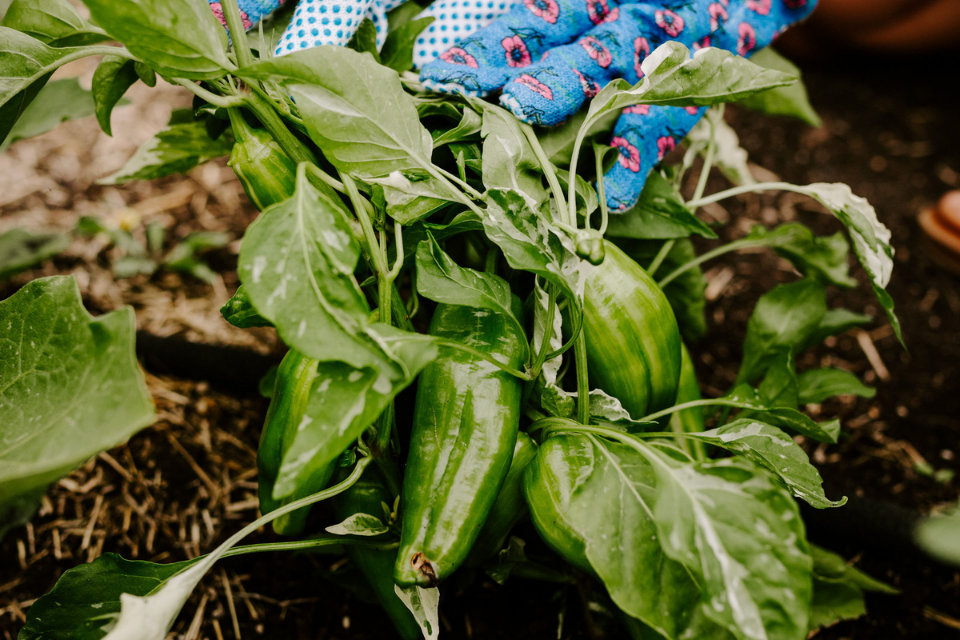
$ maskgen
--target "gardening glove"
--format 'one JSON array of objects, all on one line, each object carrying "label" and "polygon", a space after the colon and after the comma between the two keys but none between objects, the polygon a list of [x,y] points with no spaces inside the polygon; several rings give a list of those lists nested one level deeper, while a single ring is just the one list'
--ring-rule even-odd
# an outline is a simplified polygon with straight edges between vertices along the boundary
[{"label": "gardening glove", "polygon": [[[557,125],[575,113],[607,83],[621,76],[633,85],[643,77],[641,64],[649,53],[668,40],[678,41],[695,50],[713,45],[746,56],[766,46],[788,26],[810,14],[817,0],[655,0],[649,4],[618,0],[524,0],[499,19],[462,41],[422,68],[421,80],[425,87],[443,92],[482,97],[502,88],[500,102],[522,120],[532,124]],[[706,109],[638,105],[624,110],[614,129],[611,145],[620,151],[619,161],[604,178],[609,207],[615,210],[626,209],[638,199],[648,173],[698,121]]]},{"label": "gardening glove", "polygon": [[[295,51],[325,44],[346,45],[364,18],[369,18],[376,28],[378,49],[382,47],[387,33],[386,13],[407,0],[300,0],[290,23],[278,42],[274,54],[279,56]],[[445,50],[465,36],[474,33],[507,11],[513,5],[513,0],[438,0],[418,15],[417,19],[431,17],[435,20],[419,37],[414,48],[414,62],[417,67],[437,58]],[[248,29],[282,5],[285,0],[238,0],[244,25]],[[209,0],[212,10],[226,27],[220,0]]]}]

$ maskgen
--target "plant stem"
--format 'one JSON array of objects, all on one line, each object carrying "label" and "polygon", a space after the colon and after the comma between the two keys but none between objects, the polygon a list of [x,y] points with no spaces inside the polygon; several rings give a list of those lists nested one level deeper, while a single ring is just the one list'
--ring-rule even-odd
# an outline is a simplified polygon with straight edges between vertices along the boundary
[{"label": "plant stem", "polygon": [[379,241],[373,227],[368,211],[369,202],[361,196],[354,180],[348,174],[341,174],[342,181],[353,206],[365,240],[368,245],[371,259],[379,280],[383,280],[389,271],[382,253],[379,247]]},{"label": "plant stem", "polygon": [[[597,146],[595,143],[594,147],[596,162],[595,168],[597,179],[597,184],[599,205],[601,213],[601,224],[598,232],[602,236],[605,232],[607,228],[609,219],[609,213],[606,199],[605,190],[603,168],[603,155],[597,152]],[[589,220],[586,225],[589,227]]]},{"label": "plant stem", "polygon": [[[399,548],[399,541],[383,542],[376,542],[372,540],[364,540],[331,534],[330,537],[317,538],[280,542],[254,544],[234,547],[224,553],[220,558],[226,558],[254,553],[267,552],[304,550],[326,546],[351,545],[381,550],[387,550]],[[195,560],[200,560],[206,556],[200,556]]]},{"label": "plant stem", "polygon": [[587,360],[586,341],[585,334],[581,332],[575,343],[575,362],[577,373],[578,413],[578,418],[581,424],[588,424],[590,416],[589,383]]},{"label": "plant stem", "polygon": [[647,272],[652,278],[654,275],[675,244],[676,240],[675,239],[671,239],[664,243],[664,244],[658,252],[654,259],[646,269]]},{"label": "plant stem", "polygon": [[735,187],[707,196],[697,199],[693,199],[687,202],[687,206],[691,209],[695,209],[727,198],[732,197],[746,193],[768,191],[772,190],[789,191],[810,195],[809,191],[805,187],[782,182],[770,182],[766,183],[760,183]]},{"label": "plant stem", "polygon": [[229,108],[242,106],[245,102],[242,98],[235,96],[219,96],[205,89],[193,81],[180,78],[174,78],[172,82],[186,88],[199,97],[211,104],[220,108]]},{"label": "plant stem", "polygon": [[316,158],[313,153],[290,132],[277,113],[272,103],[254,91],[246,92],[245,99],[248,107],[252,109],[264,126],[270,133],[288,156],[298,164],[305,162],[316,166]]},{"label": "plant stem", "polygon": [[436,179],[444,184],[461,204],[463,204],[483,219],[487,214],[475,204],[471,199],[467,197],[439,171],[441,170],[428,161],[423,167]]},{"label": "plant stem", "polygon": [[244,68],[251,66],[254,61],[253,56],[247,43],[246,34],[237,0],[221,0],[221,7],[226,21],[233,45],[233,49],[236,55],[239,67]]},{"label": "plant stem", "polygon": [[550,318],[545,327],[540,347],[535,360],[530,369],[530,374],[531,378],[536,379],[539,375],[542,368],[547,359],[548,354],[547,349],[553,337],[554,327],[553,319],[558,312],[556,305],[558,294],[556,285],[548,284],[548,312]]},{"label": "plant stem", "polygon": [[561,216],[566,215],[567,208],[562,189],[552,163],[547,156],[540,143],[533,128],[530,125],[520,122],[520,128],[537,157],[552,192],[557,203],[557,209]]},{"label": "plant stem", "polygon": [[756,246],[764,246],[769,243],[765,241],[741,239],[727,244],[705,253],[690,261],[680,266],[657,283],[661,289],[671,282],[684,272],[705,262],[726,253],[744,248]]},{"label": "plant stem", "polygon": [[481,201],[484,195],[476,190],[458,176],[454,175],[440,167],[436,167],[437,170],[448,179],[460,186],[473,198]]},{"label": "plant stem", "polygon": [[757,405],[730,400],[726,400],[721,397],[716,399],[704,399],[696,400],[680,404],[654,413],[641,418],[638,422],[651,422],[661,417],[680,411],[691,408],[705,406],[721,406],[739,408],[755,408]]},{"label": "plant stem", "polygon": [[[586,131],[592,124],[588,119],[582,124],[575,141],[568,173],[571,177],[576,175],[578,161],[581,147]],[[568,223],[576,228],[576,217],[575,182],[575,178],[568,180],[568,199],[569,203],[568,218]]]},{"label": "plant stem", "polygon": [[519,371],[501,363],[491,356],[471,347],[455,341],[443,339],[435,339],[435,343],[439,346],[461,351],[486,361],[513,376],[523,380],[529,381],[533,379],[529,374]]},{"label": "plant stem", "polygon": [[[705,190],[709,175],[713,165],[715,153],[715,137],[716,127],[712,118],[708,116],[707,120],[711,130],[710,138],[700,175],[698,181],[693,200],[699,200],[702,196]],[[723,118],[723,105],[721,104],[719,110],[718,117]]]}]

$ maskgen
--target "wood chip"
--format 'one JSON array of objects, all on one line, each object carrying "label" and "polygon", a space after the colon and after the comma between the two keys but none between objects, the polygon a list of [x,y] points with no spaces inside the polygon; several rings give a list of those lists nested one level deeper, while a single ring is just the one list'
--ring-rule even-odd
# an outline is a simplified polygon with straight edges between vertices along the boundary
[{"label": "wood chip", "polygon": [[861,348],[871,365],[878,378],[885,382],[890,380],[890,375],[888,370],[884,364],[869,333],[861,329],[853,331]]}]

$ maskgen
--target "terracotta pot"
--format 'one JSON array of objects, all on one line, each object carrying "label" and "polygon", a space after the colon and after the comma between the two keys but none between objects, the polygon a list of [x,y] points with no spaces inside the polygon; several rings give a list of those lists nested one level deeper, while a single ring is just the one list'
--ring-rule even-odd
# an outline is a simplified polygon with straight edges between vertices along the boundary
[{"label": "terracotta pot", "polygon": [[939,265],[960,275],[960,191],[952,191],[944,195],[936,206],[922,211],[918,218],[918,222],[927,236],[930,255]]}]

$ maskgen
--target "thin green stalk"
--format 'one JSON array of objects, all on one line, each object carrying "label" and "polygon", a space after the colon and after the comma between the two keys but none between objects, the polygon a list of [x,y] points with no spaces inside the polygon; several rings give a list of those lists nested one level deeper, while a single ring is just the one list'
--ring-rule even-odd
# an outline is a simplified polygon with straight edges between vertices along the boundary
[{"label": "thin green stalk", "polygon": [[370,255],[379,279],[383,279],[389,271],[382,253],[379,249],[379,241],[373,227],[368,209],[369,203],[360,193],[353,179],[348,174],[341,174],[341,178],[361,226],[362,232],[370,251]]},{"label": "thin green stalk", "polygon": [[477,200],[482,200],[483,194],[477,191],[464,180],[463,180],[458,176],[454,175],[440,167],[435,167],[439,172],[451,181],[459,185],[473,198]]},{"label": "thin green stalk", "polygon": [[546,355],[545,361],[550,360],[567,352],[575,343],[579,338],[582,333],[583,323],[583,314],[574,309],[571,314],[576,318],[576,323],[574,331],[568,341],[560,348]]},{"label": "thin green stalk", "polygon": [[[576,174],[580,151],[589,121],[585,121],[577,135],[573,149],[569,169],[569,176],[575,176]],[[568,217],[568,223],[576,228],[576,210],[575,187],[575,179],[568,180],[568,200],[569,204]]]},{"label": "thin green stalk", "polygon": [[342,194],[347,195],[346,189],[342,182],[337,180],[328,174],[315,164],[312,164],[308,167],[312,175],[313,175],[322,182],[329,186],[336,191]]},{"label": "thin green stalk", "polygon": [[693,199],[687,202],[687,206],[692,210],[727,198],[732,197],[746,193],[776,190],[781,191],[790,191],[810,195],[808,190],[804,187],[783,182],[769,182],[749,185],[743,185],[725,190],[714,194],[697,199]]},{"label": "thin green stalk", "polygon": [[[307,550],[327,546],[337,546],[346,545],[359,546],[379,550],[387,550],[399,548],[399,541],[385,542],[379,542],[375,540],[365,540],[334,535],[328,537],[279,542],[254,544],[234,547],[224,553],[220,558],[226,558],[254,553],[284,551],[292,551]],[[206,556],[199,556],[194,560],[201,560]]]},{"label": "thin green stalk", "polygon": [[705,253],[690,261],[680,266],[658,282],[658,286],[662,289],[684,272],[705,262],[724,254],[744,248],[756,246],[766,246],[768,242],[764,241],[741,239],[727,244]]},{"label": "thin green stalk", "polygon": [[486,218],[486,213],[473,202],[473,200],[467,197],[452,183],[440,172],[439,168],[428,162],[423,166],[433,177],[443,183],[459,202],[467,207],[483,219]]},{"label": "thin green stalk", "polygon": [[556,201],[557,205],[557,209],[561,216],[565,215],[567,208],[562,189],[552,163],[546,155],[532,127],[525,123],[520,123],[520,127],[541,165],[541,167]]},{"label": "thin green stalk", "polygon": [[246,92],[245,99],[247,106],[252,109],[262,123],[288,156],[298,164],[305,162],[316,166],[317,159],[311,151],[291,133],[278,114],[272,103],[254,91]]},{"label": "thin green stalk", "polygon": [[186,88],[199,97],[209,103],[220,108],[230,108],[242,106],[245,100],[236,96],[219,96],[205,89],[193,81],[180,78],[173,78],[172,82]]},{"label": "thin green stalk", "polygon": [[435,344],[441,347],[445,347],[464,352],[481,359],[492,364],[503,371],[517,378],[528,381],[532,380],[532,377],[528,374],[512,368],[498,361],[489,355],[471,347],[455,341],[443,339],[435,339]]},{"label": "thin green stalk", "polygon": [[674,246],[676,241],[675,239],[671,239],[664,243],[664,244],[646,270],[652,278]]},{"label": "thin green stalk", "polygon": [[586,340],[585,335],[582,331],[575,344],[575,364],[577,371],[578,415],[579,422],[585,425],[589,423],[590,413],[589,390],[589,382],[587,361]]},{"label": "thin green stalk", "polygon": [[[698,181],[693,200],[699,200],[702,196],[705,190],[709,175],[713,165],[716,150],[715,143],[715,137],[716,127],[712,118],[707,118],[711,131],[710,138],[702,169]],[[720,104],[718,117],[722,118],[724,105]]]},{"label": "thin green stalk", "polygon": [[[596,153],[597,145],[594,146],[596,164],[595,168],[597,179],[597,184],[599,205],[601,213],[601,224],[598,232],[602,236],[605,232],[607,228],[609,219],[609,214],[605,192],[603,165],[602,161],[603,159],[602,153]],[[587,227],[591,226],[587,220]]]},{"label": "thin green stalk", "polygon": [[539,376],[541,370],[547,359],[549,344],[553,338],[554,326],[553,317],[559,311],[555,309],[557,301],[558,295],[557,287],[549,283],[547,288],[548,296],[548,312],[550,315],[550,319],[546,324],[540,347],[535,360],[530,369],[530,376],[534,379]]},{"label": "thin green stalk", "polygon": [[680,411],[691,408],[705,406],[721,406],[739,408],[753,408],[756,406],[748,403],[730,400],[726,400],[721,397],[716,399],[701,399],[680,404],[654,413],[641,418],[639,422],[651,422],[661,417]]},{"label": "thin green stalk", "polygon": [[226,21],[239,67],[244,68],[251,66],[254,61],[252,53],[249,48],[246,37],[246,32],[242,20],[239,7],[236,0],[221,0],[221,7]]}]

